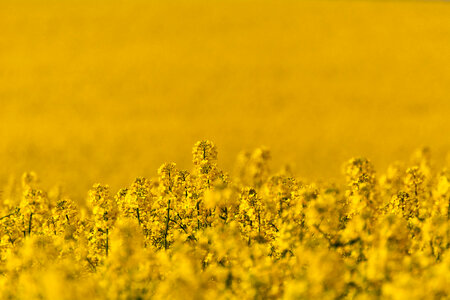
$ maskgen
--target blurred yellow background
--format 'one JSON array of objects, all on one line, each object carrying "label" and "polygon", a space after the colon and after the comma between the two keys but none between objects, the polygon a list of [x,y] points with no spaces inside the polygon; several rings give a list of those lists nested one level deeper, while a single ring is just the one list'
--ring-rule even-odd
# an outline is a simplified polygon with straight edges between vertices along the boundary
[{"label": "blurred yellow background", "polygon": [[183,168],[190,168],[191,148],[196,141],[205,138],[213,140],[218,146],[220,165],[230,172],[238,151],[264,145],[272,150],[274,170],[289,162],[299,176],[313,179],[338,177],[342,163],[352,156],[364,155],[372,159],[380,172],[392,161],[403,158],[422,145],[431,145],[435,157],[442,159],[450,147],[450,4],[437,1],[209,1],[205,0],[131,1],[56,1],[1,0],[0,12],[0,181],[26,170],[35,170],[47,185],[62,183],[69,194],[82,198],[94,182],[110,183],[114,189],[128,185],[137,175],[153,176],[161,162],[173,161]]}]

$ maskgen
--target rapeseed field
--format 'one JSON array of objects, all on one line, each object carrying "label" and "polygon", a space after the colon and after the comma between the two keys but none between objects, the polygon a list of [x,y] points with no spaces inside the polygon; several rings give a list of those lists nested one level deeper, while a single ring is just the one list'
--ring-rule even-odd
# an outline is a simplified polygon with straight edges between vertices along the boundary
[{"label": "rapeseed field", "polygon": [[34,0],[1,0],[0,13],[0,299],[416,299],[449,299],[450,290],[450,137],[450,5],[445,1],[223,0],[42,1]]}]

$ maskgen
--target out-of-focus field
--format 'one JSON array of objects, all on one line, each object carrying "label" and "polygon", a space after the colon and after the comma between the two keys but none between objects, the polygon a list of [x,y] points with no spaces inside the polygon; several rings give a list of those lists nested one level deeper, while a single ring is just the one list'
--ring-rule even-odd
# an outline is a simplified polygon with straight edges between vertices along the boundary
[{"label": "out-of-focus field", "polygon": [[128,185],[137,175],[153,176],[161,163],[174,160],[181,167],[190,167],[190,149],[196,141],[206,138],[214,141],[219,149],[219,165],[230,171],[238,151],[264,145],[272,150],[274,168],[285,163],[293,163],[296,174],[309,178],[333,178],[340,174],[341,163],[352,156],[363,155],[371,158],[379,169],[385,168],[387,163],[402,158],[419,146],[430,145],[437,159],[443,159],[450,145],[450,5],[444,2],[368,1],[127,1],[45,1],[1,0],[0,10],[0,181],[6,181],[9,176],[27,170],[35,170],[46,184],[63,183],[70,195],[84,197],[87,189],[95,182],[109,183],[114,188]]}]

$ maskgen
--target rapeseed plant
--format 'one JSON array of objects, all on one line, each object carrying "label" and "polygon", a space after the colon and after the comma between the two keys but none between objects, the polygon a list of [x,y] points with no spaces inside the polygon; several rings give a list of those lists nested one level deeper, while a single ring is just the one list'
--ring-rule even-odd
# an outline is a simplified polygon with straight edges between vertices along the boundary
[{"label": "rapeseed plant", "polygon": [[418,151],[410,162],[396,163],[378,177],[371,162],[364,158],[350,159],[344,169],[346,185],[302,181],[288,172],[271,173],[269,166],[270,151],[261,148],[240,156],[237,178],[220,170],[217,159],[217,147],[210,141],[200,141],[193,148],[193,170],[179,170],[175,163],[165,163],[160,167],[156,178],[137,177],[130,186],[120,189],[113,197],[107,185],[95,184],[88,193],[85,205],[75,202],[58,189],[48,193],[40,187],[36,174],[24,173],[21,186],[10,184],[0,206],[0,298],[5,299],[217,299],[379,299],[404,299],[449,298],[450,254],[450,177],[448,169],[436,170],[427,151]]}]

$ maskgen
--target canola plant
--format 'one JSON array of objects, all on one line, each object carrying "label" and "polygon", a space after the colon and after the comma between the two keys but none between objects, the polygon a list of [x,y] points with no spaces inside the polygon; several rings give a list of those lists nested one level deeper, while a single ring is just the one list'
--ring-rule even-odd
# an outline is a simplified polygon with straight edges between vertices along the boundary
[{"label": "canola plant", "polygon": [[137,178],[130,186],[115,193],[106,185],[96,183],[87,194],[86,203],[78,203],[57,189],[41,190],[36,173],[25,173],[20,182],[11,181],[1,192],[0,210],[0,299],[327,299],[445,299],[450,295],[450,220],[450,170],[434,165],[426,148],[417,151],[410,161],[393,163],[385,174],[377,175],[371,162],[364,158],[351,159],[344,165],[345,185],[322,182],[307,182],[294,177],[287,168],[275,173],[269,167],[270,153],[265,147],[239,155],[235,177],[219,169],[217,147],[209,140],[197,142],[193,149],[193,167],[190,171],[178,169],[175,163],[165,163],[159,169],[157,178]]}]

